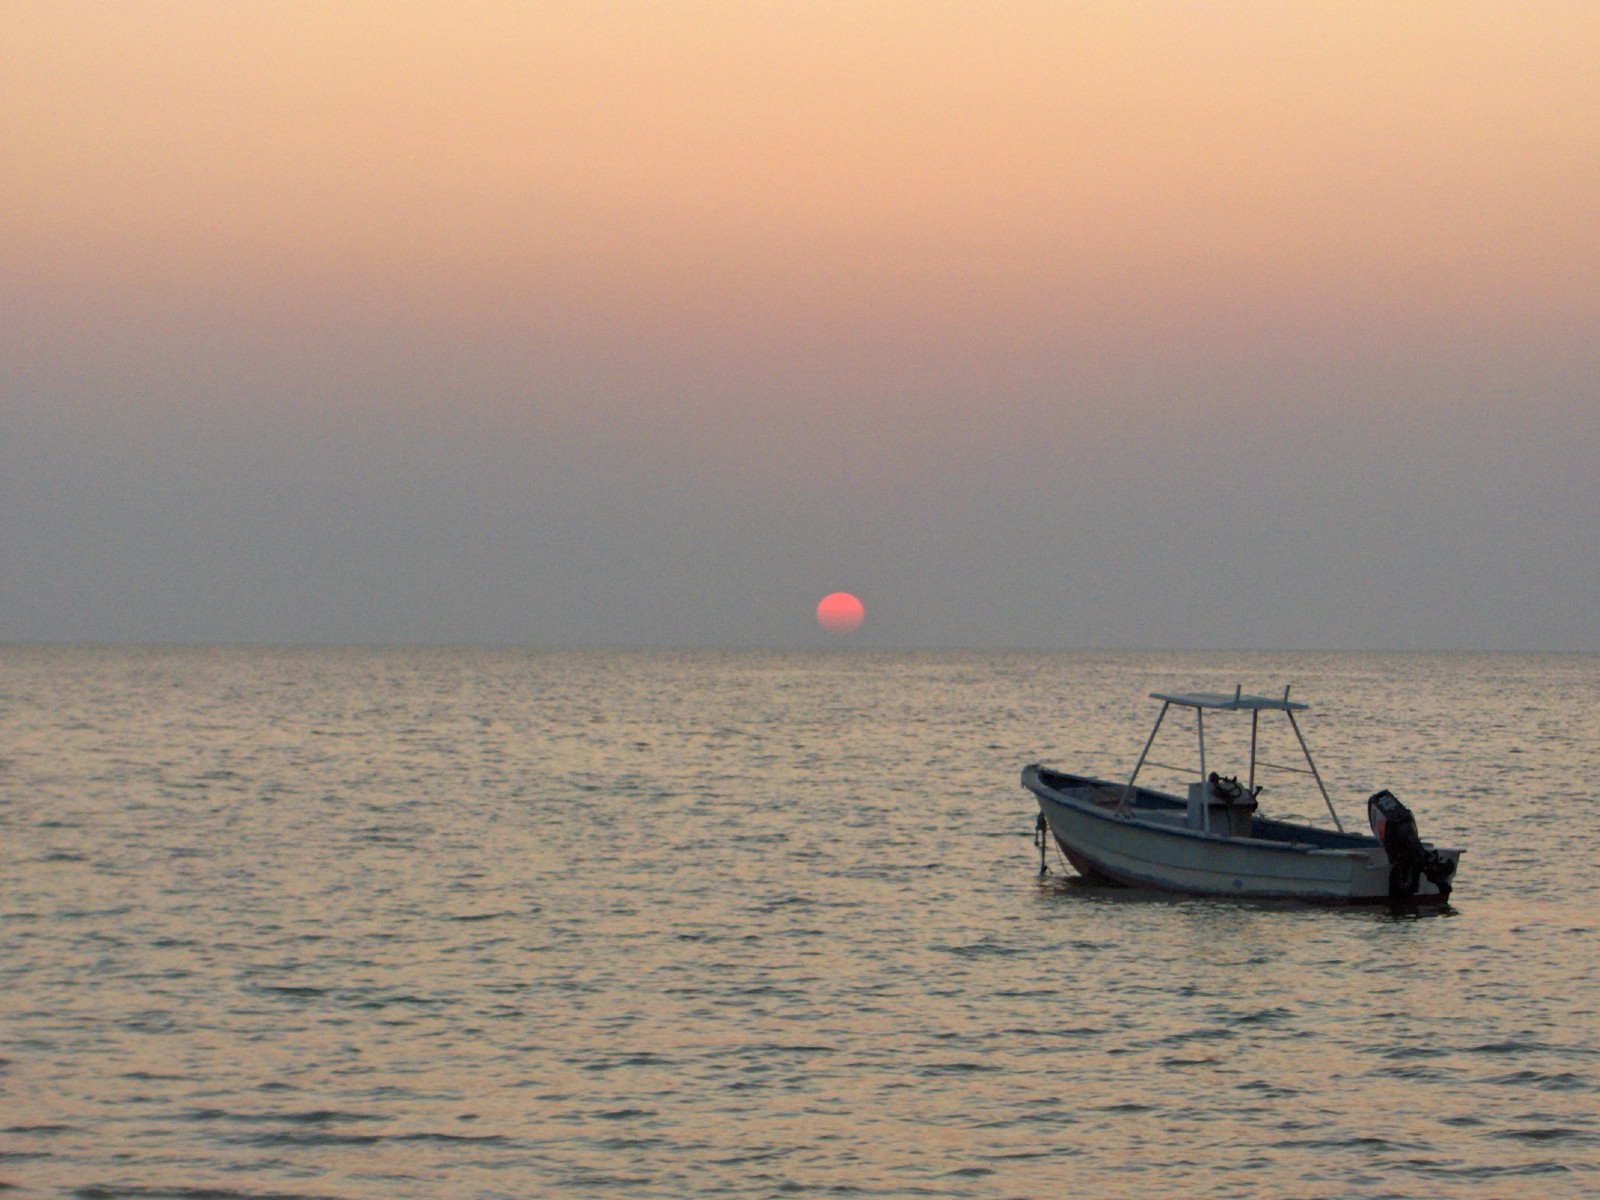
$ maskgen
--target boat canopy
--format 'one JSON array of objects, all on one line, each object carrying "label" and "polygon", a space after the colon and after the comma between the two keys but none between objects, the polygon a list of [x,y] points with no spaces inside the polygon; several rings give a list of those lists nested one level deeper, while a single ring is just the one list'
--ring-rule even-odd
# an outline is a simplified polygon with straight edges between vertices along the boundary
[{"label": "boat canopy", "polygon": [[[1199,774],[1201,781],[1207,778],[1204,721],[1204,709],[1251,712],[1251,729],[1248,788],[1253,796],[1258,790],[1255,783],[1258,765],[1312,775],[1337,829],[1343,833],[1343,827],[1293,713],[1309,708],[1306,704],[1289,700],[1289,688],[1285,687],[1282,698],[1244,694],[1239,684],[1233,694],[1204,692],[1150,693],[1151,697],[1163,702],[1150,734],[1124,789],[1118,811],[1126,813],[1132,799],[1135,783],[1170,707],[1176,705],[1195,709],[1199,756]],[[1300,745],[1306,764],[1305,769],[1265,762],[1257,757],[1257,732],[1260,711],[1279,711],[1284,713]],[[1168,764],[1152,763],[1170,770],[1182,770]],[[1206,812],[1209,823],[1209,807]]]},{"label": "boat canopy", "polygon": [[1232,694],[1204,692],[1172,693],[1150,693],[1151,697],[1166,703],[1199,709],[1210,709],[1256,711],[1268,710],[1290,712],[1307,710],[1309,705],[1289,700],[1287,687],[1282,698],[1242,694],[1242,687]]}]

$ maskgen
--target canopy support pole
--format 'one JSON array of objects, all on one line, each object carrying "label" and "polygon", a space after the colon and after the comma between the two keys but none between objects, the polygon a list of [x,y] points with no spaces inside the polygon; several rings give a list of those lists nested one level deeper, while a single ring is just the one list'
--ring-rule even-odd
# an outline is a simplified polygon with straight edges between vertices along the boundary
[{"label": "canopy support pole", "polygon": [[1130,805],[1135,781],[1141,769],[1170,706],[1170,702],[1164,701],[1151,732],[1125,787],[1119,806],[1119,811],[1126,811]]},{"label": "canopy support pole", "polygon": [[1252,709],[1251,745],[1250,754],[1249,787],[1251,794],[1255,796],[1255,780],[1257,760],[1257,740],[1259,720],[1259,709]]},{"label": "canopy support pole", "polygon": [[1344,832],[1342,824],[1325,787],[1292,710],[1284,709],[1285,713],[1296,735],[1311,772],[1323,797],[1335,825],[1339,832]]}]

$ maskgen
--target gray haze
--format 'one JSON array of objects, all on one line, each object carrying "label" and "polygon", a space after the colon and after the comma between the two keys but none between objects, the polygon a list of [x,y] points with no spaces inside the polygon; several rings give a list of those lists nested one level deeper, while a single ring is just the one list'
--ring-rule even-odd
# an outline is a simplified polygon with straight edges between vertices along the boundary
[{"label": "gray haze", "polygon": [[[1600,9],[1588,4],[1404,6],[763,4],[290,6],[59,3],[7,8],[7,98],[0,110],[0,640],[588,645],[1600,649]],[[817,629],[813,605],[835,589],[863,598],[867,622],[844,638]]]}]

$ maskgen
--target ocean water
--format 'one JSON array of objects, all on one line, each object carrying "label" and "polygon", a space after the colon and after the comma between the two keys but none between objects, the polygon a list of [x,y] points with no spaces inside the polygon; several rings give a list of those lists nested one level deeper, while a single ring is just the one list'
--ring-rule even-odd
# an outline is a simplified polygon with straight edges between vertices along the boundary
[{"label": "ocean water", "polygon": [[[742,652],[0,647],[0,1188],[18,1196],[235,1198],[550,1197],[1550,1197],[1600,1195],[1600,656],[1302,654]],[[1055,856],[1042,878],[1020,767],[1036,759],[1114,777],[1139,753],[1160,687],[1230,689],[1237,683],[1311,702],[1303,727],[1347,822],[1362,823],[1364,796],[1388,786],[1415,810],[1424,839],[1467,849],[1452,907],[1440,916],[1178,899],[1088,886]],[[1262,795],[1265,812],[1317,814],[1291,781]]]}]

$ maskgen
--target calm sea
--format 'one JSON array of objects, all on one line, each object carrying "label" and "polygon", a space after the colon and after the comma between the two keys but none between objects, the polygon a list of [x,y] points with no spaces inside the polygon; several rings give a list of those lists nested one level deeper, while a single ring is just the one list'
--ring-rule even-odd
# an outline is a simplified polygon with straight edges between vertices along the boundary
[{"label": "calm sea", "polygon": [[[0,647],[0,1184],[19,1195],[206,1200],[431,1197],[1544,1197],[1600,1195],[1600,657],[1297,654],[597,652]],[[1237,683],[1311,702],[1303,728],[1348,822],[1363,824],[1365,795],[1388,786],[1414,809],[1424,839],[1467,848],[1452,909],[1439,917],[1163,898],[1087,886],[1056,858],[1042,879],[1020,767],[1035,759],[1111,776],[1126,771],[1144,743],[1156,688],[1231,688]],[[1288,784],[1263,794],[1263,811],[1316,813]]]}]

